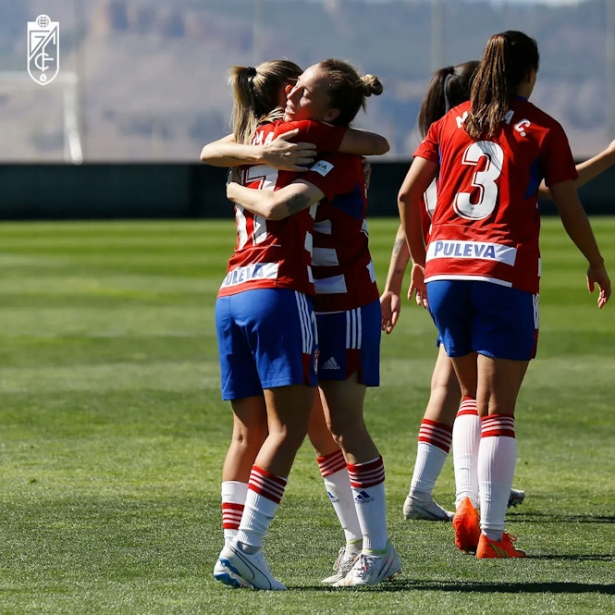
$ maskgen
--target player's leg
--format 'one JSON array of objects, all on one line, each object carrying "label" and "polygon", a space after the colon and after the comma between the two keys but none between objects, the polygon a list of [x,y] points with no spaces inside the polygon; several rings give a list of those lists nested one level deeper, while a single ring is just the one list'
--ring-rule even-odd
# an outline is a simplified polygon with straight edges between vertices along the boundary
[{"label": "player's leg", "polygon": [[385,477],[383,460],[365,425],[363,414],[366,387],[379,385],[379,351],[381,314],[379,300],[367,306],[339,314],[318,315],[319,335],[323,368],[319,375],[319,385],[323,393],[323,404],[328,423],[335,438],[343,450],[347,464],[355,505],[363,536],[363,547],[361,556],[347,576],[335,585],[351,586],[377,583],[399,572],[401,564],[397,555],[388,538],[386,520]]},{"label": "player's leg", "polygon": [[266,406],[263,395],[231,400],[233,412],[233,430],[230,444],[223,467],[221,491],[223,524],[225,543],[229,543],[236,537],[244,507],[248,488],[250,472],[259,451],[268,434]]},{"label": "player's leg", "polygon": [[256,458],[250,474],[245,506],[236,540],[224,548],[219,557],[214,574],[216,578],[229,585],[246,585],[259,589],[285,589],[283,585],[272,576],[261,550],[264,538],[282,498],[295,456],[306,435],[314,396],[316,380],[315,364],[316,338],[315,321],[309,300],[303,294],[282,290],[244,293],[242,318],[238,319],[246,330],[263,390],[267,410],[268,434]]},{"label": "player's leg", "polygon": [[222,398],[230,401],[233,412],[233,430],[230,444],[223,465],[221,490],[222,508],[222,522],[226,544],[236,536],[243,511],[248,487],[248,480],[253,463],[267,434],[267,420],[265,404],[260,381],[250,347],[241,327],[236,320],[236,299],[232,297],[220,297],[216,302],[215,315],[220,362]]},{"label": "player's leg", "polygon": [[432,495],[435,483],[442,470],[451,446],[451,433],[460,398],[460,389],[450,360],[447,356],[443,344],[440,344],[431,382],[430,398],[419,431],[416,460],[409,493],[404,503],[403,512],[406,519],[418,519],[450,521],[453,515],[434,502]]},{"label": "player's leg", "polygon": [[[427,291],[431,310],[442,341],[455,371],[463,400],[476,399],[477,375],[476,354],[472,348],[472,326],[473,310],[471,298],[472,281],[439,281],[427,283]],[[453,524],[455,532],[455,542],[460,551],[475,552],[480,535],[479,519],[476,505],[466,496],[457,503]],[[467,440],[468,455],[478,456],[478,441]],[[454,451],[454,461],[457,462],[457,453]],[[455,469],[456,482],[458,478],[457,468]],[[456,492],[461,487],[456,483]]]},{"label": "player's leg", "polygon": [[333,437],[326,421],[320,395],[316,393],[311,414],[308,435],[317,455],[317,461],[324,483],[327,495],[334,509],[345,535],[345,546],[340,549],[333,567],[335,573],[321,581],[326,584],[333,584],[345,577],[362,549],[362,535],[361,528],[355,507],[349,476],[343,452]]},{"label": "player's leg", "polygon": [[516,459],[515,408],[518,395],[530,359],[535,349],[534,305],[532,294],[513,289],[484,283],[474,286],[474,300],[477,316],[474,328],[473,344],[479,353],[477,362],[478,376],[477,403],[481,421],[481,437],[478,461],[478,470],[481,516],[481,541],[478,546],[477,557],[517,557],[525,555],[514,548],[504,536],[505,517],[513,481]]},{"label": "player's leg", "polygon": [[481,423],[481,436],[478,459],[478,471],[481,517],[481,535],[477,550],[477,557],[519,557],[525,554],[521,551],[516,550],[504,529],[506,512],[513,482],[516,459],[515,419],[514,415],[516,400],[528,365],[527,361],[499,359],[478,355],[479,385],[477,399]]}]

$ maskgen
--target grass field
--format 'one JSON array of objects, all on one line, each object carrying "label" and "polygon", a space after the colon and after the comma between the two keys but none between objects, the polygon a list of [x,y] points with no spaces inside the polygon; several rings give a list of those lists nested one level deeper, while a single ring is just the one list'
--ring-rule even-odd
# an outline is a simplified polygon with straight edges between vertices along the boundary
[{"label": "grass field", "polygon": [[[229,408],[220,401],[213,310],[215,294],[234,240],[232,222],[184,222],[4,224],[0,226],[0,594],[0,614],[278,614],[548,614],[615,613],[615,304],[600,312],[584,288],[584,263],[555,219],[544,222],[541,340],[538,359],[531,365],[517,408],[518,461],[515,486],[527,490],[527,502],[509,514],[509,528],[530,557],[515,561],[479,561],[455,551],[451,525],[403,521],[401,507],[413,468],[417,431],[427,398],[435,351],[433,325],[425,312],[406,303],[398,329],[383,341],[382,388],[368,391],[367,421],[386,461],[390,532],[403,560],[405,573],[396,582],[361,592],[320,587],[343,541],[308,444],[301,449],[286,495],[265,546],[273,571],[292,591],[278,593],[229,590],[215,583],[210,573],[222,543],[218,483],[231,425]],[[371,221],[373,255],[383,283],[396,224],[393,220]],[[615,219],[595,219],[595,230],[609,264],[615,263]],[[448,461],[436,491],[436,499],[450,507],[454,492],[452,466]]]}]

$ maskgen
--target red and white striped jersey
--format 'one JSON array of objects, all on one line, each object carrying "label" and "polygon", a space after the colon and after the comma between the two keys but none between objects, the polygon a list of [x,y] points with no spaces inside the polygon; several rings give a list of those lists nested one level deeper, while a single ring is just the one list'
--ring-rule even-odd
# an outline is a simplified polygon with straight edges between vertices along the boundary
[{"label": "red and white striped jersey", "polygon": [[368,233],[366,217],[367,207],[365,180],[360,157],[338,154],[321,158],[301,178],[319,188],[326,196],[318,205],[314,227],[314,244],[312,265],[316,292],[314,307],[316,312],[332,312],[352,310],[378,299],[379,294],[375,279],[375,272],[368,244]]},{"label": "red and white striped jersey", "polygon": [[425,272],[425,281],[441,279],[480,279],[534,293],[538,292],[540,272],[539,232],[540,222],[537,200],[537,190],[544,177],[548,186],[576,178],[577,174],[567,138],[559,123],[526,100],[519,98],[513,102],[498,134],[490,138],[477,141],[471,139],[464,128],[464,121],[470,106],[469,102],[461,104],[431,126],[425,139],[414,154],[440,164],[437,203],[432,221]]},{"label": "red and white striped jersey", "polygon": [[[312,231],[316,206],[281,220],[273,221],[253,214],[236,205],[235,212],[237,239],[234,253],[228,263],[227,273],[217,296],[233,295],[246,290],[262,288],[287,288],[314,295],[314,288],[311,268],[312,252]],[[259,127],[253,139],[253,143],[267,143],[283,133],[297,128],[300,132],[291,140],[314,143],[320,152],[338,151],[346,129],[307,120],[293,122],[272,122]],[[243,185],[254,189],[275,190],[288,185],[298,177],[297,173],[277,170],[265,165],[247,165],[242,167]]]}]

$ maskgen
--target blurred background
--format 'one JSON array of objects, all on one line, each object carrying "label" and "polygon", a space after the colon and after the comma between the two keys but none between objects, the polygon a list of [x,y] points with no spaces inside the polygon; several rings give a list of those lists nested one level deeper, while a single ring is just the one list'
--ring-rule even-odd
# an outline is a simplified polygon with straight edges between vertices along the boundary
[{"label": "blurred background", "polygon": [[[507,29],[519,29],[538,39],[541,56],[540,74],[532,101],[559,120],[567,132],[576,158],[584,158],[604,148],[615,136],[615,0],[263,0],[4,0],[0,2],[0,158],[4,162],[197,162],[201,146],[228,133],[232,102],[225,74],[232,64],[255,65],[264,60],[286,57],[305,67],[329,56],[349,60],[364,72],[376,73],[385,84],[385,95],[369,100],[368,113],[359,115],[355,125],[383,133],[392,144],[387,160],[408,160],[417,142],[416,116],[432,70],[479,57],[490,34]],[[26,24],[42,13],[60,23],[60,71],[57,80],[46,86],[37,85],[27,74]]]}]

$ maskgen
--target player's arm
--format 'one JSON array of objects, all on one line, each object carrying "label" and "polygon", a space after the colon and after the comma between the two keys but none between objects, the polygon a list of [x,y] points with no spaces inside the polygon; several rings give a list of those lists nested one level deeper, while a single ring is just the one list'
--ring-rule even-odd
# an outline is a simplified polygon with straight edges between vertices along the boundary
[{"label": "player's arm", "polygon": [[294,129],[280,135],[269,143],[260,145],[242,144],[235,142],[233,134],[208,144],[203,147],[200,158],[204,162],[213,166],[226,167],[234,167],[246,164],[263,164],[280,170],[299,171],[305,170],[305,166],[312,163],[316,154],[316,147],[311,143],[293,143],[289,140],[298,134],[298,130]]},{"label": "player's arm", "polygon": [[297,180],[287,186],[275,191],[251,189],[232,182],[227,185],[227,198],[252,213],[269,220],[280,220],[292,215],[317,203],[323,199],[325,195],[320,189],[308,182],[301,180]]},{"label": "player's arm", "polygon": [[397,231],[392,251],[384,290],[380,298],[382,317],[382,330],[389,334],[395,326],[398,320],[401,309],[401,302],[400,298],[403,280],[410,257],[408,246],[405,237],[403,227],[400,225]]},{"label": "player's arm", "polygon": [[352,154],[362,156],[381,155],[387,153],[390,149],[388,141],[381,135],[367,131],[348,128],[345,133],[339,148],[340,153]]},{"label": "player's arm", "polygon": [[398,198],[398,205],[401,224],[413,264],[411,278],[411,284],[408,296],[410,299],[414,290],[425,296],[425,285],[423,280],[426,257],[426,251],[421,216],[422,196],[436,176],[438,171],[438,164],[425,158],[415,157],[399,191]]},{"label": "player's arm", "polygon": [[[605,171],[610,167],[615,164],[615,140],[613,140],[606,149],[588,160],[576,166],[578,176],[574,183],[577,189],[592,180]],[[552,199],[551,193],[543,181],[539,188],[539,195],[541,198]]]},{"label": "player's arm", "polygon": [[604,264],[604,260],[597,245],[590,223],[578,197],[573,180],[567,180],[550,186],[550,190],[554,200],[565,230],[579,250],[588,261],[587,284],[589,292],[593,292],[596,284],[599,286],[598,307],[602,308],[610,298],[611,290],[610,280]]}]

